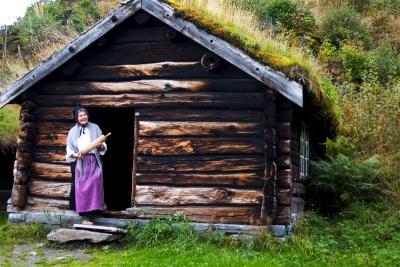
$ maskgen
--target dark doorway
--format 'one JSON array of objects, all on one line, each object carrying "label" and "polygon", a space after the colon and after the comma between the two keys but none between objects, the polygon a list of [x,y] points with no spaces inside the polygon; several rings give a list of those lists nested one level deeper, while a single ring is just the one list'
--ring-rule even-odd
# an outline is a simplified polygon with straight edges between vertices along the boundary
[{"label": "dark doorway", "polygon": [[99,125],[103,134],[112,133],[111,137],[107,141],[108,150],[102,158],[105,200],[108,210],[124,210],[131,206],[132,165],[133,153],[134,113],[134,109],[94,108],[89,110],[89,120]]},{"label": "dark doorway", "polygon": [[6,210],[7,205],[7,201],[11,196],[11,191],[13,183],[13,172],[15,157],[16,157],[15,153],[16,147],[14,146],[2,147],[0,142],[0,211]]}]

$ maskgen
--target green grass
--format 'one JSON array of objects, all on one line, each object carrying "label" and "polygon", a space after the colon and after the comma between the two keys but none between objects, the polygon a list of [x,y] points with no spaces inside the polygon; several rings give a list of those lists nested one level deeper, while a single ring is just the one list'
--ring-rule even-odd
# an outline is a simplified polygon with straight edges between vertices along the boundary
[{"label": "green grass", "polygon": [[[400,259],[400,210],[384,203],[376,203],[369,206],[360,203],[356,203],[332,218],[325,218],[311,212],[296,226],[294,235],[286,242],[280,242],[265,233],[258,236],[253,241],[249,240],[232,241],[219,233],[211,232],[203,234],[196,233],[186,221],[178,220],[161,221],[155,220],[148,226],[144,228],[133,226],[129,227],[129,236],[120,242],[110,244],[108,249],[101,245],[92,245],[85,250],[94,257],[84,266],[260,266],[397,266]],[[6,236],[7,240],[15,242],[31,242],[38,239],[44,238],[43,233],[37,225],[19,226],[11,226],[3,223],[4,218],[0,217],[2,235],[0,241]],[[81,266],[82,262],[68,259],[68,266]],[[67,250],[72,246],[65,246]]]},{"label": "green grass", "polygon": [[19,106],[15,105],[8,105],[0,109],[0,149],[12,145],[16,143],[16,138],[18,133],[19,127]]}]

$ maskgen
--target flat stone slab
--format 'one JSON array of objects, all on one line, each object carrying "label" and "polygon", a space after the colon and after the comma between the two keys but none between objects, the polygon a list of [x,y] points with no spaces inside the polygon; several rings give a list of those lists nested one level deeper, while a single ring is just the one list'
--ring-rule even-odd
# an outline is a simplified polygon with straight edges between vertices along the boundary
[{"label": "flat stone slab", "polygon": [[119,239],[123,236],[118,234],[118,235],[115,234],[96,232],[84,230],[69,229],[62,228],[51,231],[47,236],[48,240],[63,244],[74,241],[87,241],[91,243],[96,243],[109,242]]},{"label": "flat stone slab", "polygon": [[77,224],[76,224],[74,224],[73,227],[75,229],[92,231],[97,232],[108,233],[115,234],[126,235],[127,233],[127,231],[123,229],[115,227],[104,226],[98,225]]}]

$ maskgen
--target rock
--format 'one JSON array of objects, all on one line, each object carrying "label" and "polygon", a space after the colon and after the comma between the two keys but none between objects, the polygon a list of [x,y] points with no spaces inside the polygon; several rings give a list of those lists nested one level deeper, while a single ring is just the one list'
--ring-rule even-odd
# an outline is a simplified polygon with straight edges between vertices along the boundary
[{"label": "rock", "polygon": [[122,237],[121,235],[117,235],[105,233],[94,232],[83,230],[78,230],[61,228],[61,229],[54,230],[47,235],[48,240],[63,244],[68,242],[75,241],[88,241],[91,243],[97,243],[113,241],[118,239]]}]

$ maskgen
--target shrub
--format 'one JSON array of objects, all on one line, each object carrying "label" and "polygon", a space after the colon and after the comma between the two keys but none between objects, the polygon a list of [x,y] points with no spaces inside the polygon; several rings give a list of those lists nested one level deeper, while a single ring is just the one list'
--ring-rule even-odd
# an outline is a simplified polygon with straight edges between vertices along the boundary
[{"label": "shrub", "polygon": [[293,0],[272,0],[267,3],[265,7],[265,13],[268,17],[263,20],[270,20],[273,24],[277,24],[285,29],[292,30],[296,32],[311,32],[315,27],[315,19],[311,12],[307,9],[300,5],[299,1]]},{"label": "shrub", "polygon": [[93,0],[82,0],[84,1],[80,1],[73,6],[72,9],[70,16],[68,19],[69,23],[77,32],[81,32],[84,30],[99,19],[100,19],[100,11],[99,7],[95,4]]},{"label": "shrub", "polygon": [[377,11],[386,10],[390,12],[395,12],[399,10],[400,10],[400,0],[371,0],[370,7],[371,5],[371,9]]},{"label": "shrub", "polygon": [[343,42],[356,41],[362,41],[367,47],[370,43],[371,38],[370,35],[363,24],[361,16],[354,8],[347,4],[343,4],[336,7],[334,5],[326,9],[328,10],[321,18],[320,32],[322,39],[326,38],[333,44],[337,47]]},{"label": "shrub", "polygon": [[380,168],[380,164],[377,157],[372,157],[363,161],[351,158],[342,154],[334,156],[328,156],[327,160],[312,162],[311,174],[312,178],[307,187],[308,204],[312,208],[324,214],[328,214],[333,212],[337,212],[346,207],[351,203],[357,201],[371,201],[377,199],[379,195],[379,191],[377,186],[382,180],[382,173]]},{"label": "shrub", "polygon": [[369,59],[367,53],[360,48],[354,45],[349,44],[345,44],[341,49],[339,55],[342,60],[345,72],[347,77],[350,81],[358,83],[362,82],[363,78],[366,77],[370,66],[369,63]]},{"label": "shrub", "polygon": [[377,76],[378,81],[384,84],[395,77],[400,76],[400,57],[396,51],[396,50],[390,43],[384,42],[372,51],[372,67],[375,71]]}]

